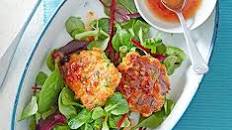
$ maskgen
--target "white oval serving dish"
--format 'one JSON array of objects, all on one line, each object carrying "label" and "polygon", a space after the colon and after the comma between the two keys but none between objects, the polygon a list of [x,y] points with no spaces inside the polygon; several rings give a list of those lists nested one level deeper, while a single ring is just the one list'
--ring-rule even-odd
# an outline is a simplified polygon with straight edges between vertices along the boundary
[{"label": "white oval serving dish", "polygon": [[[21,55],[18,52],[14,60],[19,60],[23,58],[28,57],[29,60],[20,62],[23,67],[19,68],[20,64],[16,64],[10,67],[13,68],[18,68],[10,72],[11,77],[6,81],[4,88],[4,93],[0,91],[0,99],[4,100],[4,104],[1,107],[1,112],[9,113],[10,117],[4,117],[7,119],[0,119],[1,124],[0,128],[5,128],[11,130],[26,130],[28,127],[28,122],[26,121],[19,122],[17,121],[21,113],[24,106],[29,100],[32,93],[31,88],[33,84],[37,72],[38,72],[42,69],[46,71],[44,62],[48,53],[53,49],[65,44],[71,39],[65,29],[64,23],[67,18],[72,15],[80,16],[85,19],[86,13],[82,12],[95,11],[98,17],[105,17],[102,5],[98,1],[88,0],[63,0],[49,21],[46,27],[36,43],[35,42],[35,46],[32,46],[32,52],[28,51],[28,55]],[[171,77],[171,90],[170,97],[176,101],[176,105],[168,118],[156,129],[163,130],[168,130],[173,128],[183,114],[187,108],[192,99],[196,92],[202,79],[203,75],[198,75],[193,72],[191,68],[188,58],[179,69]],[[209,61],[216,35],[218,18],[216,10],[212,15],[205,24],[193,32],[193,35],[198,45],[199,49],[206,61]],[[171,34],[160,32],[164,42],[170,44],[180,47],[187,52],[183,36],[179,34]],[[18,73],[22,74],[19,80],[15,80],[13,84],[12,80],[18,79],[14,77],[14,73]],[[152,29],[152,34],[156,35],[157,31],[156,29]],[[6,95],[10,95],[12,100],[7,100]],[[20,84],[17,86],[11,86],[14,84]],[[11,104],[7,107],[5,104]]]}]

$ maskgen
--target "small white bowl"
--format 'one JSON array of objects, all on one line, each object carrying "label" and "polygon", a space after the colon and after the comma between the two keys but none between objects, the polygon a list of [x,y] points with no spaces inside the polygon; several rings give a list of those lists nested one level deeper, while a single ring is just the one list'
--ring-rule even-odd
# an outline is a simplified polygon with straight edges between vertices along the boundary
[{"label": "small white bowl", "polygon": [[[137,6],[138,11],[145,21],[151,25],[155,28],[162,31],[170,33],[181,33],[183,32],[181,27],[180,24],[171,24],[173,23],[163,21],[156,17],[155,16],[152,11],[148,8],[146,4],[146,0],[134,0],[135,2],[136,8]],[[195,29],[204,23],[209,17],[213,11],[217,2],[217,0],[202,0],[201,6],[200,7],[195,15],[195,16],[188,20],[187,19],[187,24],[190,28],[191,30]]]}]

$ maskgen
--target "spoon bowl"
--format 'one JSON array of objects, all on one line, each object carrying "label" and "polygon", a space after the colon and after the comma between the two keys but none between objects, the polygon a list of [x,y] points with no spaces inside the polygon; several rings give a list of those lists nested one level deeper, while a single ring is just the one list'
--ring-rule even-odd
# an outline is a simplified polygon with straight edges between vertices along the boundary
[{"label": "spoon bowl", "polygon": [[[158,30],[170,33],[183,33],[183,31],[181,26],[179,23],[175,23],[175,24],[169,22],[165,22],[159,18],[154,16],[153,12],[148,8],[146,4],[146,0],[134,0],[136,6],[140,14],[143,18],[145,21]],[[213,11],[217,2],[217,0],[202,0],[201,5],[194,16],[190,19],[186,21],[187,26],[191,29],[189,30],[193,30],[202,25],[209,17]]]},{"label": "spoon bowl", "polygon": [[165,7],[173,12],[177,12],[175,13],[179,12],[183,12],[182,11],[184,8],[186,4],[186,0],[161,0],[162,3]]}]

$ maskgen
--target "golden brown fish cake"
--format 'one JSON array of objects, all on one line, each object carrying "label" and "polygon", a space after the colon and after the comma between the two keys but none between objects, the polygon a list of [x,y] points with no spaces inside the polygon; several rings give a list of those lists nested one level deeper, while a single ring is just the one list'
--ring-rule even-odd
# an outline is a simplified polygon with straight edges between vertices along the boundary
[{"label": "golden brown fish cake", "polygon": [[76,98],[80,99],[83,104],[86,108],[91,109],[95,107],[96,106],[100,106],[104,105],[108,97],[112,96],[121,79],[121,75],[119,71],[117,69],[110,61],[106,56],[104,52],[100,50],[95,48],[96,49],[90,50],[81,51],[80,54],[73,54],[70,56],[70,60],[62,66],[65,81],[69,88],[73,91],[74,91]]},{"label": "golden brown fish cake", "polygon": [[150,56],[142,56],[135,52],[131,52],[126,55],[122,62],[118,67],[119,70],[122,74],[122,78],[120,83],[118,89],[124,96],[127,100],[129,104],[131,110],[139,113],[146,117],[150,115],[154,112],[159,111],[162,107],[164,103],[165,99],[165,96],[168,92],[170,88],[170,83],[166,70],[165,66],[161,64],[158,60]]}]

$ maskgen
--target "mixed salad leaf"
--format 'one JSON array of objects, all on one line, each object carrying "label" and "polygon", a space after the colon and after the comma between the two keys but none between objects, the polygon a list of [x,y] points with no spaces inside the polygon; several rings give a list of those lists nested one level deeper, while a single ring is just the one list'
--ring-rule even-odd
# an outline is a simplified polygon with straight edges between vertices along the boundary
[{"label": "mixed salad leaf", "polygon": [[49,109],[58,101],[53,99],[58,99],[58,96],[60,92],[62,87],[63,87],[63,82],[61,78],[60,72],[58,66],[56,65],[55,69],[52,73],[46,80],[43,85],[41,90],[38,95],[38,112],[43,113],[49,110]]},{"label": "mixed salad leaf", "polygon": [[133,125],[129,116],[131,112],[127,101],[120,92],[116,92],[109,98],[104,106],[97,106],[91,110],[86,109],[76,97],[74,93],[70,90],[63,80],[59,64],[63,64],[69,58],[68,55],[75,52],[79,52],[84,49],[99,48],[104,51],[115,65],[119,62],[131,51],[136,51],[143,55],[149,55],[154,57],[160,61],[166,68],[169,75],[173,74],[186,58],[185,53],[181,49],[164,44],[161,38],[152,38],[150,31],[150,25],[143,21],[138,13],[132,0],[118,0],[117,2],[114,0],[100,0],[105,7],[105,11],[109,18],[102,18],[92,21],[90,25],[92,29],[88,30],[85,28],[85,24],[80,17],[73,16],[69,17],[65,23],[66,29],[70,36],[73,40],[63,47],[54,50],[49,54],[46,62],[47,66],[51,72],[48,76],[45,72],[39,72],[35,80],[35,88],[34,93],[29,102],[23,110],[21,115],[20,120],[28,119],[32,120],[29,127],[32,130],[68,130],[72,129],[89,130],[103,130],[120,129],[125,127],[129,127],[132,129],[143,128],[154,128],[160,125],[171,112],[174,106],[174,102],[167,98],[163,107],[160,112],[156,112],[147,118],[141,117],[138,123]]},{"label": "mixed salad leaf", "polygon": [[64,87],[61,92],[59,96],[58,103],[59,112],[62,114],[68,119],[73,116],[77,115],[77,111],[76,110],[75,105],[79,103],[75,102],[74,98],[74,94],[66,87]]},{"label": "mixed salad leaf", "polygon": [[20,120],[23,120],[35,114],[36,114],[36,113],[38,110],[37,97],[36,96],[32,96],[31,100],[28,105],[27,104],[23,111],[21,116]]},{"label": "mixed salad leaf", "polygon": [[42,86],[46,80],[48,76],[47,75],[47,74],[43,72],[40,72],[37,74],[36,81],[35,80],[36,84]]},{"label": "mixed salad leaf", "polygon": [[[115,17],[118,22],[121,22],[129,20],[133,18],[139,18],[140,16],[136,8],[133,0],[119,0],[115,3],[114,7],[115,5],[115,16],[117,17]],[[112,0],[99,0],[101,3],[102,1],[102,3],[105,8],[105,13],[110,16],[111,14],[112,6],[112,2],[113,4]]]},{"label": "mixed salad leaf", "polygon": [[[129,112],[129,107],[127,102],[120,93],[115,93],[112,97],[108,99],[107,103],[106,103],[104,108],[100,107],[97,107],[90,111],[84,108],[75,116],[70,118],[68,124],[71,129],[75,129],[88,127],[88,129],[92,129],[97,127],[101,128],[102,127],[105,129],[114,128],[118,128],[117,125],[118,120],[122,118],[123,115]],[[119,127],[125,127],[129,125],[130,124],[127,118],[127,122],[123,122],[123,124]]]},{"label": "mixed salad leaf", "polygon": [[155,113],[150,116],[150,117],[143,119],[140,120],[140,124],[139,122],[133,129],[140,128],[140,127],[151,128],[155,128],[159,126],[171,112],[171,110],[172,110],[174,106],[174,102],[172,100],[168,99],[167,98],[163,108],[162,107],[161,111]]},{"label": "mixed salad leaf", "polygon": [[52,130],[55,126],[56,128],[56,125],[60,124],[64,124],[66,122],[66,118],[61,114],[57,113],[55,113],[53,114],[47,118],[45,119],[41,119],[36,127],[36,130]]},{"label": "mixed salad leaf", "polygon": [[70,35],[72,38],[75,38],[75,34],[76,36],[77,34],[85,32],[85,26],[83,22],[80,17],[76,17],[72,16],[66,21],[65,26],[66,26],[66,30]]},{"label": "mixed salad leaf", "polygon": [[[175,47],[165,45],[162,40],[163,39],[157,38],[149,38],[150,36],[150,25],[140,19],[130,19],[130,20],[123,22],[116,23],[115,28],[116,31],[115,34],[112,38],[112,46],[115,51],[119,54],[121,60],[128,52],[133,51],[137,48],[137,49],[141,49],[142,46],[142,51],[144,51],[160,60],[166,67],[169,75],[173,74],[176,68],[178,68],[185,58],[186,57],[184,52],[180,49]],[[74,39],[81,40],[86,39],[90,37],[92,37],[94,40],[89,43],[88,48],[89,49],[96,47],[103,49],[101,50],[106,50],[110,40],[110,36],[108,33],[109,28],[109,23],[110,19],[108,18],[100,18],[102,19],[95,20],[91,23],[92,29],[93,30],[89,31],[76,32],[69,35],[74,36]],[[81,24],[84,22],[79,18],[77,17],[75,18],[79,20],[71,20],[75,17],[71,16],[67,21],[72,21],[70,22],[66,22],[66,28],[69,26],[67,30],[71,30],[70,26]],[[138,41],[137,45],[133,44],[132,39],[134,39]],[[70,25],[67,24],[67,23],[72,24]]]},{"label": "mixed salad leaf", "polygon": [[92,127],[91,125],[89,126],[89,123],[92,121],[91,116],[91,111],[87,110],[88,109],[84,109],[79,112],[81,113],[78,113],[75,117],[71,118],[70,119],[68,122],[68,126],[72,129],[77,129],[81,127],[86,127],[87,124],[87,127]]},{"label": "mixed salad leaf", "polygon": [[114,115],[121,115],[129,112],[129,107],[126,100],[123,97],[120,93],[116,92],[111,98],[108,98],[110,99],[106,102],[104,110],[108,113],[110,113]]}]

